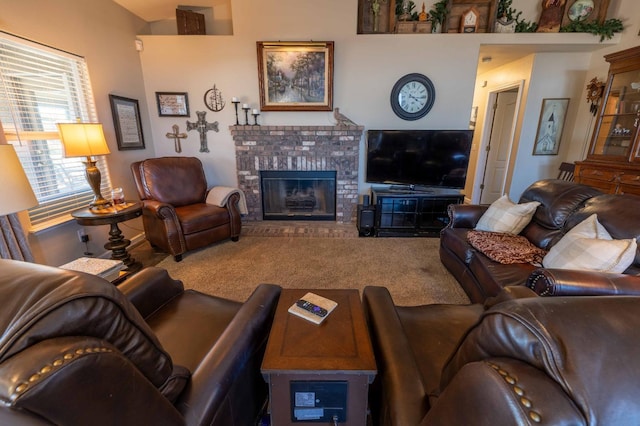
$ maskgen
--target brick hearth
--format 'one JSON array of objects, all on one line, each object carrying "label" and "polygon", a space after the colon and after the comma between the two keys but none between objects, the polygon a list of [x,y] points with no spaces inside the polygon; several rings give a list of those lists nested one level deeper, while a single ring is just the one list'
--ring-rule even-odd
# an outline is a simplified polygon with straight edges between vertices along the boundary
[{"label": "brick hearth", "polygon": [[256,221],[262,220],[261,190],[259,171],[264,170],[325,171],[336,171],[336,221],[342,223],[355,221],[358,198],[358,180],[359,146],[363,130],[363,126],[230,126],[230,130],[235,143],[238,186],[246,196],[248,211],[247,220]]}]

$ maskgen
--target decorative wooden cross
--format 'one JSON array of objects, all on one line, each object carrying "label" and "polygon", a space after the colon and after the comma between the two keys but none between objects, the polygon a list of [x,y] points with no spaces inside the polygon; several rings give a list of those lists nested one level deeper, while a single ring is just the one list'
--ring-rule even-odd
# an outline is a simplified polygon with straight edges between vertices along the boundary
[{"label": "decorative wooden cross", "polygon": [[205,118],[206,114],[206,111],[198,111],[196,112],[198,119],[198,121],[194,123],[187,121],[187,131],[193,130],[197,130],[200,135],[200,152],[209,152],[206,131],[213,130],[218,133],[218,122],[208,123]]},{"label": "decorative wooden cross", "polygon": [[188,138],[186,133],[179,133],[179,126],[177,125],[172,125],[173,133],[170,132],[166,133],[166,137],[174,140],[175,149],[176,153],[178,153],[182,152],[180,139]]}]

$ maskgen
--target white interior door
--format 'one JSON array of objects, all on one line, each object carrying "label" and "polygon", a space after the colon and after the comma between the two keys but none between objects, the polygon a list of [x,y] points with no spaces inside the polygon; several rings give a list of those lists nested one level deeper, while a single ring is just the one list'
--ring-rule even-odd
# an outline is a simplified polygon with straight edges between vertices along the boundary
[{"label": "white interior door", "polygon": [[484,175],[480,203],[485,204],[489,204],[501,197],[505,191],[506,176],[508,165],[510,152],[513,141],[513,137],[514,121],[518,98],[518,90],[512,90],[497,93],[494,118],[487,153],[486,165]]}]

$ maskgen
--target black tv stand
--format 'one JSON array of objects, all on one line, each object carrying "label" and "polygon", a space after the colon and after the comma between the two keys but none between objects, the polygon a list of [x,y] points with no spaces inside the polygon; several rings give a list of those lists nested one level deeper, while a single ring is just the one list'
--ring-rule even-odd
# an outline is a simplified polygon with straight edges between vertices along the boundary
[{"label": "black tv stand", "polygon": [[433,188],[410,184],[412,185],[392,185],[389,187],[389,191],[396,192],[411,192],[428,193],[432,193],[434,192]]},{"label": "black tv stand", "polygon": [[417,190],[406,190],[381,189],[373,188],[372,192],[375,208],[375,237],[398,237],[405,236],[428,237],[438,237],[441,231],[449,222],[447,210],[448,205],[462,203],[465,196],[458,191],[446,188],[429,188],[429,192],[424,192]]}]

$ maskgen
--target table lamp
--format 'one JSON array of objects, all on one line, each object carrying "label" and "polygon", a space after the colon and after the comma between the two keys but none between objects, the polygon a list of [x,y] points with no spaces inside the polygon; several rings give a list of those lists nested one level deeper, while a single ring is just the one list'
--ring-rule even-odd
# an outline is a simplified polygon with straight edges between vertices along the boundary
[{"label": "table lamp", "polygon": [[93,201],[90,203],[90,207],[101,208],[108,207],[111,203],[103,198],[100,191],[101,183],[101,174],[99,170],[96,166],[96,161],[91,158],[93,156],[110,154],[104,135],[102,124],[98,123],[57,123],[61,141],[64,147],[66,157],[75,157],[86,156],[85,167],[85,175],[88,182],[94,193]]},{"label": "table lamp", "polygon": [[0,216],[7,215],[28,209],[38,204],[37,200],[30,184],[13,146],[8,144],[0,144],[0,182],[3,182],[0,186]]}]

